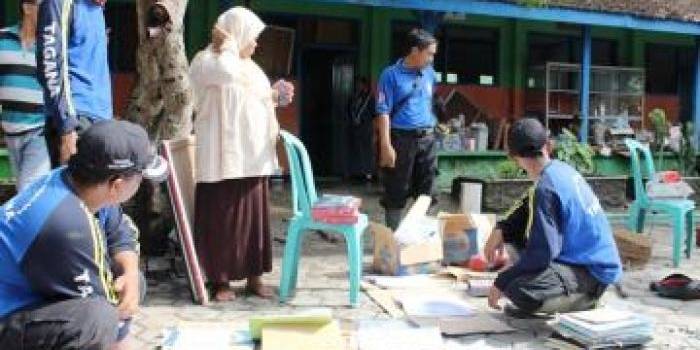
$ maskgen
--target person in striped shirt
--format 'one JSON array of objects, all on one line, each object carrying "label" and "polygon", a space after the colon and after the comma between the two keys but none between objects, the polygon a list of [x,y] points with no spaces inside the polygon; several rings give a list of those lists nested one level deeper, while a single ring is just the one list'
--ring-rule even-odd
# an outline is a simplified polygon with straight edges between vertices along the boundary
[{"label": "person in striped shirt", "polygon": [[17,189],[21,190],[38,178],[48,173],[50,169],[50,162],[45,139],[43,134],[45,121],[44,106],[42,89],[37,79],[35,51],[37,12],[36,0],[21,0],[20,5],[21,23],[0,30],[0,104],[2,108],[0,112],[0,120],[9,154],[12,169],[17,179]]}]

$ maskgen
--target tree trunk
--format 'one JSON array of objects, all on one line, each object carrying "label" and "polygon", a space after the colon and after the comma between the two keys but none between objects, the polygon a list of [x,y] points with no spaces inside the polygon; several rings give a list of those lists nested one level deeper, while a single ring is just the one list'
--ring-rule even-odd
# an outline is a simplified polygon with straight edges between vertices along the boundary
[{"label": "tree trunk", "polygon": [[181,137],[190,134],[192,129],[193,96],[188,75],[188,62],[185,51],[183,32],[183,19],[188,0],[172,0],[165,2],[168,6],[171,21],[168,29],[162,34],[152,38],[148,34],[146,27],[146,20],[148,9],[156,2],[152,0],[137,0],[137,6],[139,42],[136,61],[137,69],[137,84],[132,93],[125,117],[144,126],[154,142]]},{"label": "tree trunk", "polygon": [[[163,140],[174,139],[189,135],[192,131],[193,97],[188,74],[189,66],[185,51],[183,32],[183,19],[188,0],[162,0],[157,2],[169,10],[170,21],[161,34],[154,37],[149,37],[146,22],[149,8],[155,4],[156,0],[137,0],[137,7],[139,44],[137,50],[136,66],[137,72],[137,84],[132,92],[125,116],[126,119],[144,126],[153,142],[157,145]],[[141,232],[141,239],[143,250],[146,255],[161,255],[167,249],[167,234],[174,226],[174,220],[165,186],[155,185],[144,181],[137,195],[124,208],[134,219]]]}]

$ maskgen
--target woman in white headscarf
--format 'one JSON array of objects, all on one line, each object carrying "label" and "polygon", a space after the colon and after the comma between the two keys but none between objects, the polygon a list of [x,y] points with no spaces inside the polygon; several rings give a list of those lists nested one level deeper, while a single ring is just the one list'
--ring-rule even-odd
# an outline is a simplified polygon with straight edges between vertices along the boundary
[{"label": "woman in white headscarf", "polygon": [[274,107],[291,102],[294,86],[281,80],[272,86],[266,75],[251,58],[257,45],[257,38],[266,26],[254,13],[244,7],[235,7],[220,15],[213,29],[211,45],[197,54],[191,65],[190,74],[196,97],[196,109],[195,132],[197,140],[196,159],[195,232],[200,259],[213,289],[215,299],[221,301],[232,300],[235,296],[229,285],[229,281],[247,279],[247,291],[261,297],[272,297],[272,291],[261,283],[261,275],[272,270],[272,259],[268,193],[268,177],[277,171],[276,146],[279,130]]}]

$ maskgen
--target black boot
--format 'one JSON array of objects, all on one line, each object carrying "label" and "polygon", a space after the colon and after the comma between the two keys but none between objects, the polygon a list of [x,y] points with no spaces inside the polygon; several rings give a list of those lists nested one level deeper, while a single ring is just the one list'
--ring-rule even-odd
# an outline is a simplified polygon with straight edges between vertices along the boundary
[{"label": "black boot", "polygon": [[402,209],[386,209],[385,212],[385,220],[386,226],[393,230],[394,231],[396,231],[401,220]]}]

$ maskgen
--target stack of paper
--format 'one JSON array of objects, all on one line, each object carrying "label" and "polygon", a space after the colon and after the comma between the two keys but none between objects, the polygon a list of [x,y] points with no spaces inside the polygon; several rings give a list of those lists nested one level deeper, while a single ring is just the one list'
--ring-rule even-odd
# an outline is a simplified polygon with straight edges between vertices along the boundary
[{"label": "stack of paper", "polygon": [[320,197],[313,206],[312,211],[312,215],[313,219],[322,222],[332,224],[353,224],[357,223],[359,216],[359,209],[361,205],[361,199],[351,196],[332,195],[328,194]]},{"label": "stack of paper", "polygon": [[[643,345],[652,339],[654,328],[654,323],[652,319],[643,315],[608,308],[572,313],[559,316],[551,325],[560,336],[573,340],[572,343],[587,348],[603,348],[613,346],[624,346]],[[551,342],[561,342],[562,338],[555,338]]]},{"label": "stack of paper", "polygon": [[316,349],[321,350],[339,350],[345,347],[339,326],[337,321],[333,320],[331,309],[313,309],[294,314],[256,316],[249,319],[249,334],[252,339],[261,341],[262,350],[284,349],[291,350]]},{"label": "stack of paper", "polygon": [[333,320],[332,315],[332,310],[325,308],[313,309],[289,315],[272,315],[256,316],[249,319],[249,329],[251,338],[257,340],[262,337],[262,331],[266,326],[285,325],[312,325],[321,326],[329,323]]},{"label": "stack of paper", "polygon": [[337,321],[332,321],[325,324],[278,324],[265,326],[262,330],[261,347],[262,350],[275,350],[279,349],[292,350],[304,350],[308,349],[323,350],[340,350],[345,348],[340,328]]},{"label": "stack of paper", "polygon": [[163,339],[161,345],[161,349],[166,350],[179,350],[200,349],[223,350],[253,350],[255,345],[248,331],[237,326],[223,322],[191,322],[183,321],[176,326],[163,329]]}]

